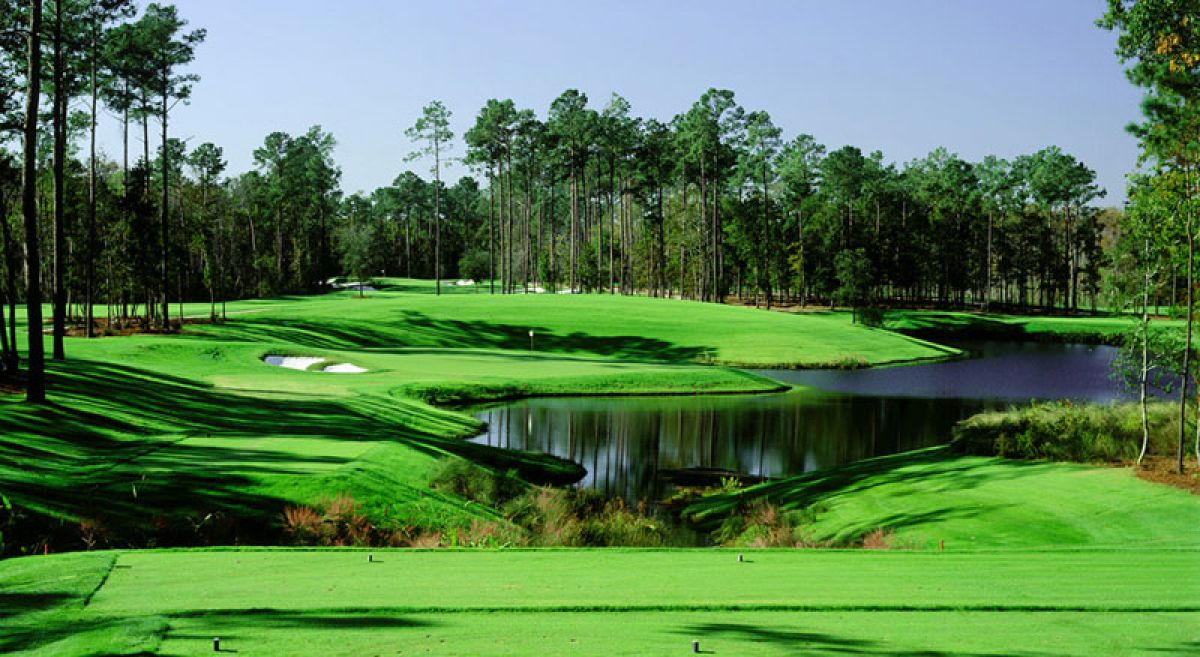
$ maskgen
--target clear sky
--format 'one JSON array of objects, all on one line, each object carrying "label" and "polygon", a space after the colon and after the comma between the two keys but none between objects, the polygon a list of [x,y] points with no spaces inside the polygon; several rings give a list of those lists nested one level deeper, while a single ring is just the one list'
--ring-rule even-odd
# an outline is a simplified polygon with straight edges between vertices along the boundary
[{"label": "clear sky", "polygon": [[[335,136],[345,191],[369,190],[386,184],[407,167],[427,168],[402,161],[411,146],[402,135],[429,99],[442,99],[454,114],[455,154],[463,155],[462,134],[487,98],[509,98],[543,116],[552,99],[566,88],[579,88],[600,108],[615,91],[629,99],[636,115],[666,119],[686,109],[708,87],[730,88],[745,109],[768,111],[787,138],[807,131],[831,149],[847,144],[883,152],[887,161],[906,162],[942,145],[972,161],[990,153],[1010,158],[1055,143],[1095,168],[1112,204],[1124,200],[1124,175],[1136,165],[1137,147],[1123,127],[1138,116],[1139,91],[1128,83],[1113,53],[1114,35],[1094,27],[1104,0],[976,0],[612,1],[468,1],[408,2],[376,0],[177,0],[182,15],[209,34],[190,70],[202,76],[190,104],[176,109],[172,132],[193,146],[207,140],[224,147],[232,173],[252,167],[251,152],[271,130],[299,133],[316,123]],[[119,153],[119,128],[110,121],[105,127],[105,148],[113,157]],[[466,173],[458,166],[448,177]]]}]

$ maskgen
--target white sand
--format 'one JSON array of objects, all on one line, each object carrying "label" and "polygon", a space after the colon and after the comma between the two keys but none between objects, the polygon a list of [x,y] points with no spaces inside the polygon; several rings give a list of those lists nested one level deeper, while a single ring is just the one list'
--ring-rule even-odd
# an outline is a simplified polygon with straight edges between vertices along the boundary
[{"label": "white sand", "polygon": [[331,373],[362,373],[367,371],[366,369],[349,363],[341,363],[327,366],[321,371]]},{"label": "white sand", "polygon": [[325,361],[325,358],[313,357],[270,356],[265,356],[264,361],[268,364],[301,371],[306,370],[311,366]]}]

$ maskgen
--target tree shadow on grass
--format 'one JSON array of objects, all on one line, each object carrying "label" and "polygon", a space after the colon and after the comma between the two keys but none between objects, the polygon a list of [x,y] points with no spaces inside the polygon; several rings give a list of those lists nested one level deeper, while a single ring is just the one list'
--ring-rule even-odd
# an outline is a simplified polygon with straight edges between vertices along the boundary
[{"label": "tree shadow on grass", "polygon": [[56,607],[78,597],[67,593],[22,593],[0,592],[0,620],[16,617],[26,614]]},{"label": "tree shadow on grass", "polygon": [[887,322],[897,322],[903,325],[899,332],[925,339],[949,338],[982,338],[1020,340],[1026,333],[1025,327],[1018,323],[1010,322],[994,317],[962,312],[923,311],[918,314],[911,314],[903,311],[888,314]]},{"label": "tree shadow on grass", "polygon": [[625,360],[665,362],[709,362],[716,355],[713,347],[679,345],[660,339],[631,335],[595,335],[583,332],[558,333],[546,327],[533,324],[515,324],[435,318],[419,311],[403,310],[398,319],[368,321],[325,318],[314,320],[262,317],[242,317],[217,326],[194,331],[195,335],[217,339],[253,342],[287,342],[315,349],[349,349],[422,347],[518,350],[528,350],[530,346],[529,330],[535,331],[534,346],[537,351],[561,354],[589,354]]},{"label": "tree shadow on grass", "polygon": [[1187,655],[1191,656],[1200,655],[1200,639],[1193,641],[1185,641],[1176,646],[1157,648],[1148,648],[1144,647],[1140,649],[1149,652],[1167,655]]},{"label": "tree shadow on grass", "polygon": [[[1000,471],[993,469],[985,471],[980,461],[955,459],[944,446],[867,459],[846,465],[770,482],[731,493],[706,497],[687,508],[685,514],[701,526],[715,526],[725,516],[754,501],[764,501],[788,510],[805,509],[829,497],[852,492],[857,493],[910,480],[915,476],[909,468],[920,467],[922,480],[926,482],[940,482],[944,489],[965,490],[992,482],[1015,479],[1040,473],[1052,465],[1021,460],[1005,461],[1010,467]],[[973,509],[949,508],[921,514],[895,514],[887,519],[890,524],[879,524],[862,529],[869,530],[881,526],[891,528],[907,527],[942,519],[974,517],[990,509],[980,507]]]},{"label": "tree shadow on grass", "polygon": [[[0,488],[21,510],[25,525],[5,530],[9,545],[36,544],[52,535],[80,537],[79,521],[60,518],[91,519],[97,533],[123,537],[117,544],[205,544],[212,541],[277,542],[278,516],[289,500],[259,492],[264,476],[306,476],[346,466],[359,457],[304,453],[302,449],[260,447],[252,439],[277,437],[397,443],[438,459],[451,453],[502,471],[514,468],[525,479],[538,483],[574,481],[583,475],[578,466],[543,455],[515,453],[422,431],[399,422],[392,407],[408,405],[438,431],[474,427],[473,421],[446,416],[406,400],[367,400],[255,397],[228,392],[202,383],[114,363],[71,361],[51,365],[50,380],[53,403],[42,406],[15,404],[0,407]],[[231,440],[215,442],[202,440],[203,436],[230,436]]]},{"label": "tree shadow on grass", "polygon": [[[409,618],[392,614],[352,613],[324,611],[288,611],[269,609],[232,609],[225,611],[206,610],[201,613],[184,615],[190,625],[203,623],[215,630],[220,630],[222,638],[237,636],[236,632],[265,628],[325,629],[390,629],[435,627],[440,624],[427,619]],[[169,632],[169,638],[210,638],[214,635],[207,630],[200,634]]]},{"label": "tree shadow on grass", "polygon": [[951,652],[923,649],[908,650],[900,649],[878,641],[793,629],[794,626],[768,626],[737,623],[702,623],[689,626],[676,632],[687,636],[720,637],[743,641],[767,643],[783,647],[797,655],[820,655],[825,654],[848,655],[886,655],[898,657],[998,657],[1031,657],[1051,654],[1043,653],[1004,651],[1000,652],[973,652],[957,650]]},{"label": "tree shadow on grass", "polygon": [[[48,647],[52,644],[84,635],[95,633],[99,636],[120,630],[128,625],[128,620],[117,618],[92,619],[80,617],[78,613],[64,613],[25,624],[11,624],[0,628],[0,654],[9,654],[14,652]],[[129,654],[124,652],[114,653],[102,650],[90,653],[83,653],[89,657],[113,654]],[[61,654],[57,651],[48,651],[52,654]],[[79,654],[73,651],[68,654]]]}]

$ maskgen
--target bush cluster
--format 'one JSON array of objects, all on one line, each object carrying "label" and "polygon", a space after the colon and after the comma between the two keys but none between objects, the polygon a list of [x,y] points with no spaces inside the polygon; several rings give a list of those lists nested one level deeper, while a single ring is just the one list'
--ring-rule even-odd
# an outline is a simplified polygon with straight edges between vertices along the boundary
[{"label": "bush cluster", "polygon": [[491,507],[497,507],[524,492],[528,485],[520,477],[515,469],[498,472],[463,459],[450,457],[442,460],[430,480],[430,487]]},{"label": "bush cluster", "polygon": [[[1140,408],[1134,403],[1101,405],[1093,404],[1078,404],[1062,402],[1040,402],[1003,411],[981,413],[958,423],[953,429],[951,446],[960,454],[991,455],[1015,458],[1083,462],[1127,462],[1137,459],[1142,439]],[[1165,403],[1149,404],[1150,454],[1170,454],[1179,423],[1173,405]]]}]

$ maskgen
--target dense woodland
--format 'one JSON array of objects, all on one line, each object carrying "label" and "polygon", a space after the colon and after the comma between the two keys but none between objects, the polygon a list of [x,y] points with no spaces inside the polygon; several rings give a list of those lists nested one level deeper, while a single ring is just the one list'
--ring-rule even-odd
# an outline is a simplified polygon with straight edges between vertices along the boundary
[{"label": "dense woodland", "polygon": [[[668,121],[637,116],[628,101],[616,94],[597,103],[579,90],[566,90],[545,108],[523,108],[506,99],[488,100],[463,136],[450,131],[451,108],[432,100],[404,131],[412,151],[398,154],[394,183],[366,194],[342,191],[334,137],[316,125],[303,134],[270,133],[253,153],[253,171],[229,172],[221,145],[180,141],[170,133],[172,112],[189,98],[198,79],[186,71],[205,35],[169,5],[149,4],[139,14],[129,0],[0,0],[0,186],[2,345],[6,370],[18,370],[15,306],[27,303],[32,325],[41,326],[39,299],[52,301],[53,358],[65,358],[64,334],[177,329],[182,301],[209,301],[216,320],[226,299],[323,290],[338,275],[361,280],[380,275],[475,281],[480,293],[598,292],[773,305],[837,305],[859,309],[904,305],[1034,308],[1073,311],[1117,306],[1142,311],[1148,328],[1152,307],[1192,307],[1195,218],[1196,133],[1200,34],[1186,11],[1114,0],[1100,26],[1118,30],[1132,81],[1147,88],[1146,123],[1132,128],[1144,144],[1146,166],[1132,184],[1129,213],[1098,206],[1105,193],[1087,165],[1054,145],[1010,160],[989,156],[973,163],[940,146],[910,163],[891,163],[883,153],[853,146],[827,147],[810,135],[785,136],[766,111],[742,107],[731,90],[710,89]],[[124,139],[117,159],[96,150],[96,126],[101,115],[118,117]],[[40,340],[28,349],[30,398],[42,398]],[[465,163],[473,174],[450,183],[441,174],[452,161]],[[427,176],[404,170],[405,159]]]}]

